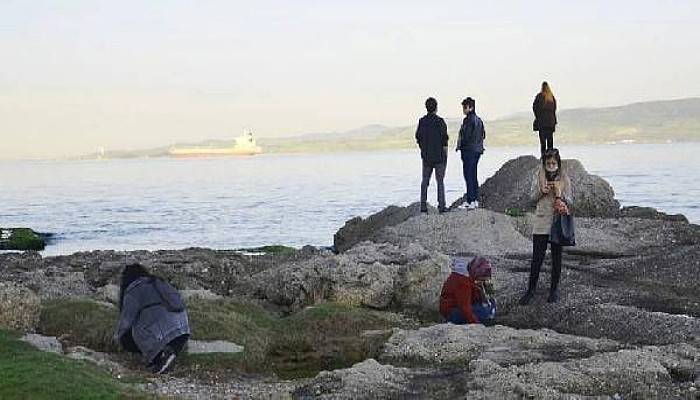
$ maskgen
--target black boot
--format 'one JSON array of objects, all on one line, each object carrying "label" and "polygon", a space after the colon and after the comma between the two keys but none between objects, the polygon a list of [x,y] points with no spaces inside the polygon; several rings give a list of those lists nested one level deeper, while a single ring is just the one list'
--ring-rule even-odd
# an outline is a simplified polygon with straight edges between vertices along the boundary
[{"label": "black boot", "polygon": [[561,272],[561,263],[562,253],[561,246],[556,245],[552,245],[552,264],[551,283],[549,295],[547,301],[549,303],[555,303],[559,300],[559,296],[558,285],[560,280]]},{"label": "black boot", "polygon": [[533,276],[532,272],[529,279],[528,291],[527,289],[527,291],[524,295],[519,301],[520,306],[521,305],[528,305],[535,295],[537,283],[537,276]]},{"label": "black boot", "polygon": [[528,290],[524,295],[519,301],[519,304],[525,306],[523,305],[528,305],[533,298],[535,293],[533,292],[535,291]]}]

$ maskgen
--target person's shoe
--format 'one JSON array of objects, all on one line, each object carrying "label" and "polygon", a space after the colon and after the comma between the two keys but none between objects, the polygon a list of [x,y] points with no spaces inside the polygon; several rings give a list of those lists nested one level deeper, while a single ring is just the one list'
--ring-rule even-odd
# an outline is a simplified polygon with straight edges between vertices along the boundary
[{"label": "person's shoe", "polygon": [[420,209],[420,212],[423,213],[428,213],[428,209],[426,208],[424,209]]},{"label": "person's shoe", "polygon": [[467,208],[470,210],[473,210],[477,208],[478,207],[478,203],[476,201],[472,201],[474,202],[469,203]]},{"label": "person's shoe", "polygon": [[547,299],[547,302],[550,303],[554,303],[558,302],[559,298],[559,293],[558,289],[556,289],[551,291]]},{"label": "person's shoe", "polygon": [[171,368],[176,357],[176,353],[174,351],[170,346],[166,346],[166,348],[159,354],[154,363],[152,367],[152,372],[156,374],[163,374],[167,372]]},{"label": "person's shoe", "polygon": [[534,291],[532,291],[528,290],[523,297],[519,300],[519,304],[525,306],[523,305],[527,305],[530,303],[534,296]]},{"label": "person's shoe", "polygon": [[438,209],[439,213],[441,214],[445,213],[449,211],[450,210],[444,207],[442,207]]}]

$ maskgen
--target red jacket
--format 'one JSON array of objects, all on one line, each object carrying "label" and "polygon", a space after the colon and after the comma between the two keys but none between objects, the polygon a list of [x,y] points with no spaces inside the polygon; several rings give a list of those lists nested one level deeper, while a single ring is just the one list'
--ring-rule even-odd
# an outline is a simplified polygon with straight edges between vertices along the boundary
[{"label": "red jacket", "polygon": [[480,322],[474,314],[472,310],[472,304],[480,302],[481,293],[474,281],[474,277],[469,277],[453,272],[449,276],[443,285],[440,300],[440,314],[446,319],[454,308],[459,308],[469,323],[478,323]]}]

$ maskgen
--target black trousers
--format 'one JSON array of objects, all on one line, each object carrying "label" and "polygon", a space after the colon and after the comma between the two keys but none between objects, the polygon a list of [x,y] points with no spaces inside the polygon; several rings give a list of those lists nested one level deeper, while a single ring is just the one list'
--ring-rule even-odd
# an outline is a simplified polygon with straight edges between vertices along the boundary
[{"label": "black trousers", "polygon": [[554,129],[550,128],[543,128],[539,130],[539,136],[541,148],[541,154],[544,154],[545,150],[553,148],[553,137]]},{"label": "black trousers", "polygon": [[[536,289],[538,278],[548,245],[549,235],[533,235],[533,254],[531,266],[528,290],[533,291]],[[562,246],[550,243],[552,261],[551,282],[550,290],[557,290],[561,273],[562,251]]]}]

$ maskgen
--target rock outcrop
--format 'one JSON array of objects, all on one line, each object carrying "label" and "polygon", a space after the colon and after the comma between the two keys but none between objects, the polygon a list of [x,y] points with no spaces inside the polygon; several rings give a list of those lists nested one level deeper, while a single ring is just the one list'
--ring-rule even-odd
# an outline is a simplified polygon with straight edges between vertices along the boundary
[{"label": "rock outcrop", "polygon": [[[277,314],[298,318],[308,305],[330,301],[357,307],[387,310],[398,320],[413,320],[407,325],[391,323],[361,334],[374,344],[352,367],[322,372],[313,378],[284,381],[273,376],[251,378],[230,371],[207,374],[205,362],[196,362],[206,380],[196,374],[157,378],[144,385],[151,392],[188,398],[272,397],[323,398],[545,398],[698,398],[700,387],[700,245],[700,226],[645,208],[619,208],[611,188],[599,178],[588,174],[576,160],[566,160],[576,191],[577,246],[564,251],[559,303],[546,303],[550,274],[549,256],[545,262],[534,300],[527,308],[517,303],[526,286],[531,254],[531,215],[512,217],[503,214],[505,207],[528,208],[530,186],[539,162],[533,157],[521,157],[508,163],[482,187],[484,210],[420,214],[416,206],[390,207],[376,215],[351,221],[336,236],[336,253],[310,250],[275,254],[253,255],[205,249],[146,252],[96,251],[43,259],[37,252],[0,255],[0,326],[9,319],[26,331],[36,325],[34,318],[18,319],[15,304],[30,298],[23,307],[38,310],[39,298],[79,297],[112,303],[117,302],[119,273],[125,263],[138,261],[175,284],[187,298],[211,307],[232,307],[231,299],[242,298]],[[441,286],[449,272],[450,256],[487,255],[495,267],[493,278],[498,309],[495,327],[443,324],[437,312]],[[74,358],[90,360],[111,371],[122,371],[119,358],[77,347],[67,350]],[[258,327],[263,336],[271,321],[252,317],[245,323]],[[300,351],[282,362],[305,364],[306,353]],[[242,360],[255,343],[240,341],[244,346]],[[313,328],[324,335],[321,323]],[[239,343],[235,336],[225,338]]]},{"label": "rock outcrop", "polygon": [[[525,210],[532,210],[535,204],[530,200],[530,193],[537,171],[540,166],[540,161],[532,156],[522,156],[507,162],[491,177],[480,186],[480,204],[484,207],[499,212],[503,212],[508,208],[515,208]],[[619,202],[615,199],[612,187],[603,178],[588,173],[580,162],[574,159],[563,160],[563,166],[571,180],[574,191],[574,199],[573,208],[576,216],[585,217],[612,217],[618,215],[620,208]],[[464,200],[460,198],[451,208],[457,207]]]},{"label": "rock outcrop", "polygon": [[[344,226],[339,229],[334,236],[334,248],[336,252],[343,252],[362,241],[369,240],[373,235],[384,227],[393,226],[402,222],[410,218],[420,214],[420,203],[414,203],[406,207],[394,206],[389,206],[379,212],[372,215],[364,219],[360,217],[356,217],[347,221]],[[433,213],[437,212],[434,207],[429,207],[429,211]]]}]

